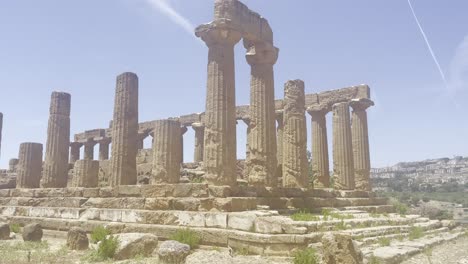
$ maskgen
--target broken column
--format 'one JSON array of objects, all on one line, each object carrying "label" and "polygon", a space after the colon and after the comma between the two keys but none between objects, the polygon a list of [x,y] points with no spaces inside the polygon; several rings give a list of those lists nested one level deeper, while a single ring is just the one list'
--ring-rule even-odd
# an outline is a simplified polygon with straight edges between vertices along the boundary
[{"label": "broken column", "polygon": [[180,157],[180,167],[183,164],[184,160],[183,153],[184,155],[184,141],[183,136],[188,130],[189,129],[185,126],[181,126],[180,131],[180,140],[179,144],[180,152],[179,151]]},{"label": "broken column", "polygon": [[312,174],[314,181],[314,188],[330,188],[330,182],[328,148],[327,134],[326,115],[329,111],[329,107],[325,106],[320,106],[318,107],[311,107],[307,109],[308,113],[311,115],[312,125],[312,152],[311,150],[312,158]]},{"label": "broken column", "polygon": [[51,96],[50,111],[47,134],[47,141],[45,155],[45,159],[43,167],[44,171],[41,181],[41,187],[46,188],[63,188],[67,186],[70,137],[70,121],[71,99],[70,94],[62,92],[53,92]]},{"label": "broken column", "polygon": [[15,173],[17,171],[17,167],[19,162],[19,159],[14,158],[9,160],[9,172],[11,172]]},{"label": "broken column", "polygon": [[83,144],[78,142],[71,142],[70,145],[70,163],[74,163],[78,160],[80,160],[80,149]]},{"label": "broken column", "polygon": [[351,129],[349,107],[349,102],[341,102],[333,105],[333,157],[334,171],[333,175],[334,179],[334,185],[335,189],[351,190],[355,188],[354,177],[354,166],[351,133]]},{"label": "broken column", "polygon": [[350,104],[353,110],[352,113],[352,137],[353,155],[355,175],[355,189],[360,190],[371,191],[370,176],[370,157],[369,148],[368,127],[367,114],[366,109],[375,104],[369,99],[353,99]]},{"label": "broken column", "polygon": [[176,120],[159,120],[155,122],[154,132],[153,155],[153,166],[152,170],[153,178],[150,184],[163,183],[175,183],[179,182],[180,176],[180,130],[181,132],[180,122]]},{"label": "broken column", "polygon": [[74,171],[72,182],[70,187],[78,187],[93,188],[98,186],[99,161],[91,160],[79,160],[75,162],[73,171]]},{"label": "broken column", "polygon": [[276,113],[277,128],[276,128],[277,148],[277,169],[276,173],[278,180],[282,177],[282,173],[283,151],[283,130],[284,126],[283,121],[283,110],[277,110]]},{"label": "broken column", "polygon": [[260,186],[276,187],[278,181],[276,173],[277,159],[276,125],[274,91],[274,77],[273,66],[276,62],[278,57],[278,49],[266,42],[257,42],[253,43],[244,39],[244,45],[247,49],[246,59],[251,67],[251,82],[249,116],[250,118],[250,131],[248,139],[249,155],[246,161],[247,174],[249,185]]},{"label": "broken column", "polygon": [[222,20],[199,26],[196,30],[196,35],[202,39],[209,48],[208,61],[208,73],[205,116],[204,120],[205,126],[204,160],[205,178],[208,184],[217,185],[236,185],[236,127],[235,82],[234,55],[234,46],[241,38],[241,32],[233,27],[229,21]]},{"label": "broken column", "polygon": [[[250,132],[251,131],[250,126],[250,117],[242,117],[241,121],[242,120],[243,121],[247,128],[246,131],[246,154],[245,159],[246,161],[249,160],[250,152],[249,144]],[[248,179],[248,170],[247,166],[245,166],[244,170],[244,174]]]},{"label": "broken column", "polygon": [[139,126],[138,123],[138,78],[136,74],[128,72],[122,74],[117,77],[116,90],[114,106],[114,112],[112,126],[112,146],[110,164],[110,178],[109,182],[111,186],[126,185],[132,185],[136,184],[137,178],[136,164],[137,146],[137,139]]},{"label": "broken column", "polygon": [[204,141],[204,125],[201,123],[192,123],[192,128],[195,132],[195,139],[194,146],[195,144],[194,157],[194,162],[201,162],[203,161]]},{"label": "broken column", "polygon": [[288,81],[285,85],[284,102],[284,109],[283,148],[283,154],[282,177],[283,187],[294,188],[304,188],[308,186],[308,165],[306,148],[307,142],[307,137],[305,113],[305,103],[304,82],[300,80],[296,80],[292,81]]},{"label": "broken column", "polygon": [[17,173],[16,188],[39,188],[41,179],[43,147],[41,143],[31,143],[23,143],[20,145],[19,156],[19,162],[17,168]]}]

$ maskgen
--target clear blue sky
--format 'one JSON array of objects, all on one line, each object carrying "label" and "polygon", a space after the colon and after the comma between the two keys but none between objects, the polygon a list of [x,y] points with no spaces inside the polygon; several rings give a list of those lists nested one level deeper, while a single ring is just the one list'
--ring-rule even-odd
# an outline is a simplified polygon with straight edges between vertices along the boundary
[{"label": "clear blue sky", "polygon": [[[71,1],[49,0],[0,1],[0,112],[4,112],[4,127],[0,167],[6,168],[9,158],[17,157],[19,143],[29,141],[45,143],[50,93],[56,89],[72,93],[72,134],[94,128],[106,127],[112,116],[116,74],[127,71],[136,72],[140,79],[140,121],[144,121],[204,111],[206,76],[207,47],[188,32],[189,28],[212,20],[213,0],[166,0],[166,9],[156,0],[89,0]],[[267,18],[273,28],[276,46],[280,48],[279,60],[275,66],[275,90],[277,99],[283,97],[283,84],[289,79],[303,79],[306,84],[306,93],[311,93],[363,83],[370,85],[376,106],[369,109],[369,125],[372,166],[384,166],[400,161],[468,154],[468,68],[468,0],[412,0],[413,5],[449,84],[445,85],[411,13],[407,0],[378,1],[374,0],[333,0],[321,1],[299,0],[244,0],[247,5]],[[236,83],[237,104],[247,104],[249,100],[249,67],[244,58],[245,51],[241,44],[236,47]],[[245,149],[245,125],[238,125],[238,156],[243,158]],[[186,160],[192,159],[193,130],[185,135]],[[184,17],[188,23],[181,22]]]}]

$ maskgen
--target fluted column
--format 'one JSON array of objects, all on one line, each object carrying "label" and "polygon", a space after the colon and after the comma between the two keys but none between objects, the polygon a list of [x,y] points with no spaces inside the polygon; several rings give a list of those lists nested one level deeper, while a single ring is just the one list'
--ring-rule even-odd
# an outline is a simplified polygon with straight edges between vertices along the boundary
[{"label": "fluted column", "polygon": [[250,185],[276,187],[278,182],[276,174],[277,158],[276,126],[274,92],[274,75],[273,66],[277,60],[279,50],[270,44],[261,42],[253,43],[244,39],[244,45],[247,50],[246,58],[251,68],[251,79],[250,102],[249,112],[250,120],[249,152],[250,154],[246,162],[248,180]]},{"label": "fluted column", "polygon": [[75,162],[74,169],[74,173],[72,181],[70,187],[78,187],[93,188],[98,186],[99,161],[91,160],[79,160]]},{"label": "fluted column", "polygon": [[230,27],[229,21],[222,21],[200,26],[196,30],[196,35],[201,38],[205,42],[209,49],[208,58],[208,74],[205,119],[204,160],[205,178],[208,183],[214,185],[236,185],[236,127],[235,82],[234,51],[234,45],[240,40],[241,36],[240,32]]},{"label": "fluted column", "polygon": [[13,173],[17,171],[17,167],[19,163],[19,159],[14,158],[9,160],[9,172],[13,172]]},{"label": "fluted column", "polygon": [[201,162],[203,161],[204,141],[204,125],[201,123],[192,123],[192,128],[195,132],[195,141],[194,158],[194,162]]},{"label": "fluted column", "polygon": [[68,170],[70,135],[70,121],[71,99],[70,94],[62,92],[53,92],[51,96],[50,110],[50,114],[48,123],[47,138],[43,175],[41,181],[41,187],[46,188],[62,188],[67,186]]},{"label": "fluted column", "polygon": [[84,148],[84,159],[89,160],[94,160],[94,146],[98,143],[92,139],[88,139],[88,141],[84,143],[83,142]]},{"label": "fluted column", "polygon": [[330,186],[329,161],[329,157],[327,135],[326,114],[330,111],[329,107],[313,107],[306,109],[311,116],[312,124],[312,169],[312,174],[314,181],[314,188],[329,188]]},{"label": "fluted column", "polygon": [[[251,129],[250,126],[250,117],[243,117],[241,120],[243,121],[247,128],[246,129],[246,157],[245,159],[246,161],[249,160],[250,152],[249,141]],[[244,174],[248,179],[248,172],[247,165],[245,168]]]},{"label": "fluted column", "polygon": [[144,141],[147,137],[149,134],[150,133],[146,131],[142,132],[140,132],[142,131],[138,132],[137,141],[137,150],[144,149]]},{"label": "fluted column", "polygon": [[111,139],[109,138],[103,138],[97,141],[97,142],[99,145],[99,160],[101,161],[110,159],[109,158],[109,146],[111,142]]},{"label": "fluted column", "polygon": [[184,161],[184,156],[183,158],[184,150],[184,141],[183,137],[184,135],[188,130],[189,129],[185,126],[181,126],[180,131],[180,141],[179,145],[180,149],[179,155],[180,153],[180,165],[182,165]]},{"label": "fluted column", "polygon": [[355,187],[359,190],[371,191],[370,174],[370,155],[369,148],[368,127],[367,114],[366,109],[374,105],[373,101],[366,99],[356,99],[351,101],[350,105],[353,109],[352,114],[352,139],[353,153],[355,176]]},{"label": "fluted column", "polygon": [[276,173],[278,181],[282,178],[282,173],[283,153],[283,131],[284,127],[283,116],[283,110],[278,110],[274,113],[276,113],[276,119],[277,125],[276,129],[277,147],[277,166]]},{"label": "fluted column", "polygon": [[180,122],[176,120],[159,120],[155,122],[154,133],[153,156],[153,166],[152,170],[153,178],[151,182],[152,184],[159,183],[175,183],[179,182],[180,176],[180,133],[181,131]]},{"label": "fluted column", "polygon": [[349,107],[349,103],[345,102],[333,104],[333,144],[334,184],[335,189],[351,190],[355,188],[354,175],[354,166],[352,145]]},{"label": "fluted column", "polygon": [[43,148],[42,144],[38,143],[31,143],[23,143],[20,145],[19,156],[18,154],[19,160],[17,171],[16,188],[39,188],[40,184],[42,167],[42,162]]},{"label": "fluted column", "polygon": [[70,163],[74,163],[78,160],[80,160],[80,149],[83,144],[78,142],[71,142],[70,145]]},{"label": "fluted column", "polygon": [[112,127],[112,146],[110,164],[110,180],[109,182],[111,186],[124,185],[132,185],[136,184],[137,177],[136,164],[137,147],[138,123],[138,78],[136,74],[128,72],[120,75],[117,78],[113,120]]},{"label": "fluted column", "polygon": [[286,187],[302,188],[308,186],[308,179],[307,174],[308,170],[307,151],[307,137],[305,111],[305,103],[304,82],[300,80],[295,80],[293,81],[289,81],[285,84],[284,103],[284,114],[283,143],[283,156],[282,175],[283,186]]}]

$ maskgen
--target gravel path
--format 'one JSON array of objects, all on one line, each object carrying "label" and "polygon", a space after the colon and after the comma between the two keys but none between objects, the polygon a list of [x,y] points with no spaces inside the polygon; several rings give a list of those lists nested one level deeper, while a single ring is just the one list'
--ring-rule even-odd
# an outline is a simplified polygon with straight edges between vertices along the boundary
[{"label": "gravel path", "polygon": [[445,244],[432,248],[432,250],[427,251],[423,254],[419,254],[401,263],[403,264],[468,264],[468,237],[465,236]]}]

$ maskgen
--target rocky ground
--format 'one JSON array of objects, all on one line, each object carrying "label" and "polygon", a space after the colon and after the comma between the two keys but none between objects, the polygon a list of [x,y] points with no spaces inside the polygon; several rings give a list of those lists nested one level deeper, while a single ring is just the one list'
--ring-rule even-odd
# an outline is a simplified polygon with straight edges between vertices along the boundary
[{"label": "rocky ground", "polygon": [[429,250],[426,250],[423,254],[419,254],[401,263],[404,264],[468,264],[468,235],[455,240],[435,247]]}]

